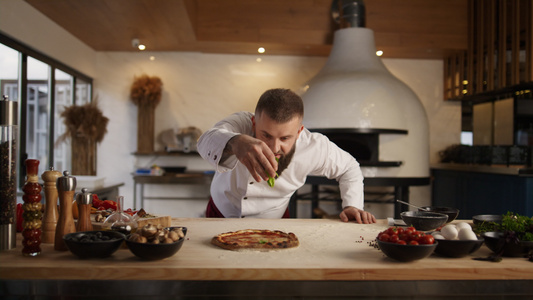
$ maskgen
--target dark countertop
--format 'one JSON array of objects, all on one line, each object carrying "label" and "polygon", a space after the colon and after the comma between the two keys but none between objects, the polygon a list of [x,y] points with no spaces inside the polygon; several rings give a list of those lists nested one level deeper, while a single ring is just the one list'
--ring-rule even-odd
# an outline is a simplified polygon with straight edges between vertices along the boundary
[{"label": "dark countertop", "polygon": [[440,163],[438,164],[433,164],[429,167],[432,169],[435,169],[457,171],[472,172],[494,174],[505,175],[528,176],[533,176],[533,168],[528,168],[523,165],[518,166],[510,165],[512,166],[500,165],[478,165],[468,164],[446,163]]}]

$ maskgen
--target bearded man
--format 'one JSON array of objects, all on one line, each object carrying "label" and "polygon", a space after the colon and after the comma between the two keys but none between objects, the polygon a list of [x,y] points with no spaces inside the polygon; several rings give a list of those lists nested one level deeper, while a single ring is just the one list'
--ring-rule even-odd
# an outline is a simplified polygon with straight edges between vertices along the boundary
[{"label": "bearded man", "polygon": [[[352,220],[358,223],[375,223],[376,219],[372,214],[363,210],[364,199],[363,186],[363,176],[358,162],[348,153],[338,147],[322,134],[312,133],[303,126],[304,106],[301,97],[287,89],[271,89],[262,94],[257,104],[254,114],[247,112],[236,113],[219,122],[200,137],[197,146],[200,155],[216,169],[211,186],[211,198],[206,209],[206,217],[215,217],[238,218],[242,217],[273,218],[289,217],[288,206],[291,196],[304,185],[308,175],[323,176],[336,179],[339,183],[343,209],[339,216],[344,223]],[[274,185],[268,183],[269,177],[274,178]]]}]

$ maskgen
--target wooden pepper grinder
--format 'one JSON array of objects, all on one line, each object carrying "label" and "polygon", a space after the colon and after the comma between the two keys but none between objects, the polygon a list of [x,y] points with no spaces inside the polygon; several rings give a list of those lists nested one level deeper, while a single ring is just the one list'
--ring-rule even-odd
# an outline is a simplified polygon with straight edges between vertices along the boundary
[{"label": "wooden pepper grinder", "polygon": [[60,206],[59,207],[59,216],[56,228],[54,250],[64,251],[69,250],[63,240],[63,236],[66,234],[76,232],[72,209],[72,203],[74,199],[76,184],[76,178],[70,175],[69,171],[63,171],[64,176],[57,178],[57,186]]},{"label": "wooden pepper grinder", "polygon": [[36,256],[40,254],[41,250],[40,246],[41,242],[42,226],[42,215],[41,211],[42,207],[41,200],[42,199],[41,192],[42,188],[38,181],[38,172],[39,160],[33,159],[28,159],[25,161],[27,174],[27,179],[22,189],[24,193],[22,197],[24,203],[22,207],[23,209],[23,232],[22,230],[23,239],[22,243],[23,245],[22,254],[25,256]]},{"label": "wooden pepper grinder", "polygon": [[55,239],[55,235],[58,218],[58,211],[57,207],[58,203],[58,193],[56,184],[57,182],[57,178],[61,177],[61,172],[55,170],[51,166],[48,171],[43,172],[41,176],[44,182],[45,205],[45,209],[43,217],[42,228],[42,243],[54,243]]},{"label": "wooden pepper grinder", "polygon": [[76,200],[78,206],[79,214],[76,230],[77,232],[84,231],[92,231],[93,228],[90,216],[92,204],[92,194],[88,192],[86,188],[82,188],[81,193],[77,193]]}]

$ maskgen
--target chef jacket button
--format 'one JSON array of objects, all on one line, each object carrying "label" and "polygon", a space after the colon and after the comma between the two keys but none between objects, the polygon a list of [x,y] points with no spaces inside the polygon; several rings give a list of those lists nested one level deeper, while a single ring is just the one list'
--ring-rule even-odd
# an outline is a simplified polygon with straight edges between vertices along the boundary
[{"label": "chef jacket button", "polygon": [[254,182],[253,181],[248,184],[253,184]]},{"label": "chef jacket button", "polygon": [[207,154],[209,157],[211,154],[210,150]]},{"label": "chef jacket button", "polygon": [[245,197],[242,199],[246,200],[249,198]]},{"label": "chef jacket button", "polygon": [[216,154],[213,158],[215,161],[217,159],[217,155]]},{"label": "chef jacket button", "polygon": [[245,216],[241,216],[241,218],[245,218]]}]

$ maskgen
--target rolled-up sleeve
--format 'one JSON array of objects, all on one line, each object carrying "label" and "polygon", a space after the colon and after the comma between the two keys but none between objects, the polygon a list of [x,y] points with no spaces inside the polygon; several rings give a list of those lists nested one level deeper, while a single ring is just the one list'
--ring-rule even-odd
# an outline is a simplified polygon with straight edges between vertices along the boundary
[{"label": "rolled-up sleeve", "polygon": [[252,121],[251,122],[252,113],[241,112],[233,114],[227,118],[215,124],[214,127],[206,131],[199,139],[197,145],[198,151],[202,158],[214,167],[219,172],[225,172],[234,168],[238,161],[234,154],[224,161],[221,161],[224,149],[230,139],[239,134],[251,134],[250,130]]}]

